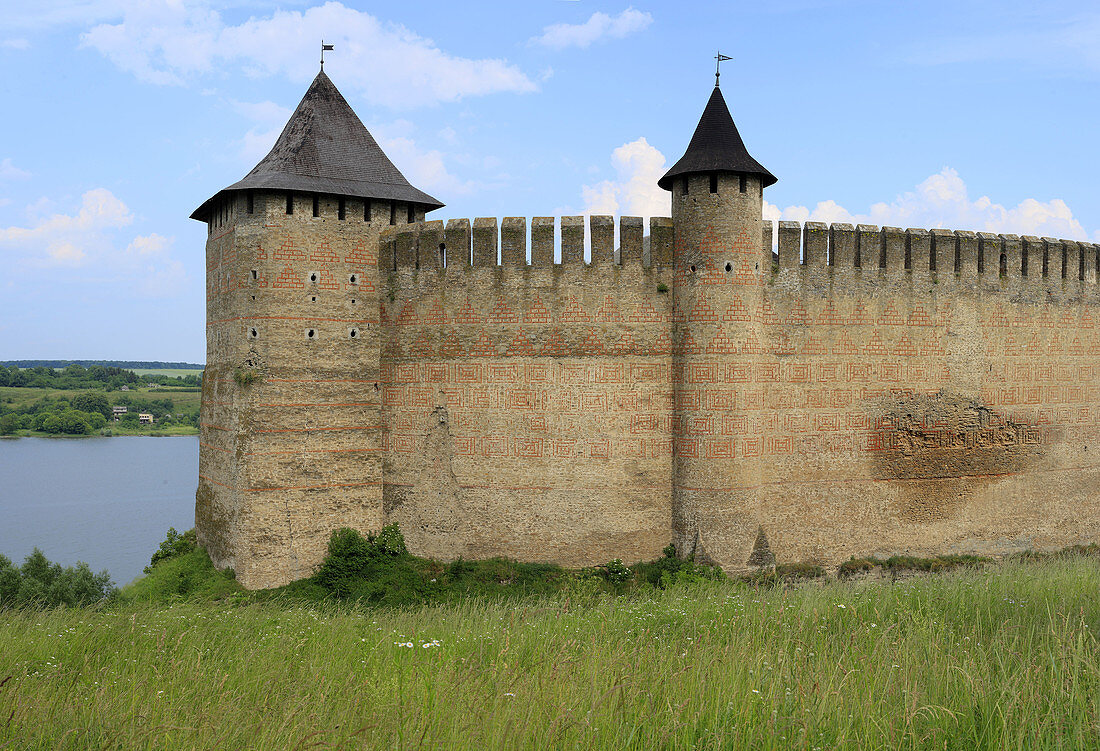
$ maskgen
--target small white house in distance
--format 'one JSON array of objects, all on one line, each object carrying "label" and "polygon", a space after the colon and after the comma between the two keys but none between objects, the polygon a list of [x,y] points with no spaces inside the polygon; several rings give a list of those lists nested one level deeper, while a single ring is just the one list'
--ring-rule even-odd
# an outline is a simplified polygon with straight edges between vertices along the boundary
[{"label": "small white house in distance", "polygon": [[139,413],[139,423],[143,423],[150,424],[154,423],[154,418],[152,414],[148,413]]}]

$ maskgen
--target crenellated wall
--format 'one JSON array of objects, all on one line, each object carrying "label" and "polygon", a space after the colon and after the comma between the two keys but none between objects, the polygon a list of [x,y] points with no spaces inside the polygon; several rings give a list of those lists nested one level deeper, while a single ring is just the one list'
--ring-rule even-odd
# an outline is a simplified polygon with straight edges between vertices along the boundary
[{"label": "crenellated wall", "polygon": [[[775,560],[837,565],[852,555],[998,553],[1095,541],[1100,537],[1100,277],[1097,245],[1075,241],[951,231],[745,221],[724,232],[707,224],[729,219],[721,181],[714,195],[702,183],[673,204],[691,231],[666,218],[600,217],[461,219],[390,225],[404,214],[388,205],[310,198],[263,192],[217,207],[208,242],[208,366],[204,389],[197,524],[201,541],[218,566],[234,566],[246,587],[275,586],[306,575],[320,562],[329,533],[341,525],[370,531],[397,521],[414,553],[446,559],[496,556],[577,565],[655,558],[667,544],[736,572]],[[753,184],[729,201],[759,201]],[[249,386],[235,376],[254,368],[261,378]]]},{"label": "crenellated wall", "polygon": [[[672,538],[684,549],[737,571],[770,558],[837,564],[851,555],[960,552],[993,554],[1034,547],[1049,548],[1096,539],[1100,400],[1097,247],[1089,243],[958,231],[764,222],[759,247],[723,248],[720,234],[701,229],[709,249],[677,265],[670,219],[651,220],[651,256],[642,261],[642,221],[624,217],[617,242],[610,217],[590,218],[591,263],[583,263],[584,219],[564,216],[558,226],[547,218],[432,222],[384,232],[380,244],[382,353],[384,514],[402,525],[415,551],[444,557],[501,555],[577,565],[652,557]],[[692,295],[673,295],[691,277]],[[778,262],[767,263],[774,235]]]},{"label": "crenellated wall", "polygon": [[553,218],[532,219],[530,249],[525,218],[458,220],[435,222],[384,232],[380,242],[381,286],[384,510],[387,522],[399,522],[412,551],[443,558],[505,556],[579,566],[620,558],[633,561],[657,557],[670,540],[672,372],[669,331],[672,240],[670,219],[651,219],[647,254],[643,252],[643,220],[624,216],[619,225],[619,255],[615,252],[613,219],[594,216],[589,225],[591,263],[584,263],[584,217],[562,217],[558,246]]}]

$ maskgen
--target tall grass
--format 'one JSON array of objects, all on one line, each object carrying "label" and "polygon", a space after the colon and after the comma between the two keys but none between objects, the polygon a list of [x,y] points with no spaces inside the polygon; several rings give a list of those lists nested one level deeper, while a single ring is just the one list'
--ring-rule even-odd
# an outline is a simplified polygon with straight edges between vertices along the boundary
[{"label": "tall grass", "polygon": [[710,582],[618,597],[582,590],[515,603],[474,598],[458,604],[382,610],[343,605],[305,606],[277,600],[235,606],[214,601],[0,614],[0,747],[27,748],[518,748],[1033,749],[1096,748],[1100,743],[1100,655],[1095,634],[1100,625],[1100,572],[1094,559],[1080,558],[1005,565],[900,581],[834,582],[802,588],[754,588],[738,582]]}]

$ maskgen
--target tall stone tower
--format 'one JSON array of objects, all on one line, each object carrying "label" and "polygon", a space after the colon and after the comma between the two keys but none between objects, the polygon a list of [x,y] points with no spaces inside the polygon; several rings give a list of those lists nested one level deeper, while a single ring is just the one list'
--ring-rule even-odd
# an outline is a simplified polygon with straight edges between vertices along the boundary
[{"label": "tall stone tower", "polygon": [[764,426],[748,425],[742,400],[764,400],[767,387],[755,365],[765,341],[761,327],[767,314],[762,281],[771,268],[771,249],[762,240],[762,190],[777,179],[748,154],[717,83],[683,157],[657,182],[672,193],[674,240],[673,383],[674,387],[673,452],[673,534],[679,552],[718,562],[729,570],[746,565],[766,542],[758,543],[753,489],[758,473],[759,451],[755,442]]},{"label": "tall stone tower", "polygon": [[199,541],[219,568],[234,567],[238,580],[249,589],[274,586],[310,575],[322,558],[329,531],[346,526],[366,532],[382,526],[378,235],[384,227],[418,221],[442,203],[411,185],[387,157],[323,71],[311,85],[269,154],[244,178],[205,201],[191,217],[207,223],[207,359],[201,406],[200,480],[196,498],[196,527]]}]

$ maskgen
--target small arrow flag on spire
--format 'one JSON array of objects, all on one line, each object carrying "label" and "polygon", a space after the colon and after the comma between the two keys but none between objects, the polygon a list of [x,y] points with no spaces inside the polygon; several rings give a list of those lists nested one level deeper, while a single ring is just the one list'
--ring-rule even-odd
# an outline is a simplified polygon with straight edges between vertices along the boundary
[{"label": "small arrow flag on spire", "polygon": [[721,62],[731,60],[732,58],[724,55],[719,51],[715,57],[716,61],[716,87],[719,86],[720,69],[719,67]]},{"label": "small arrow flag on spire", "polygon": [[334,44],[325,44],[322,39],[321,56],[320,65],[323,72],[324,60],[324,51],[334,51]]}]

